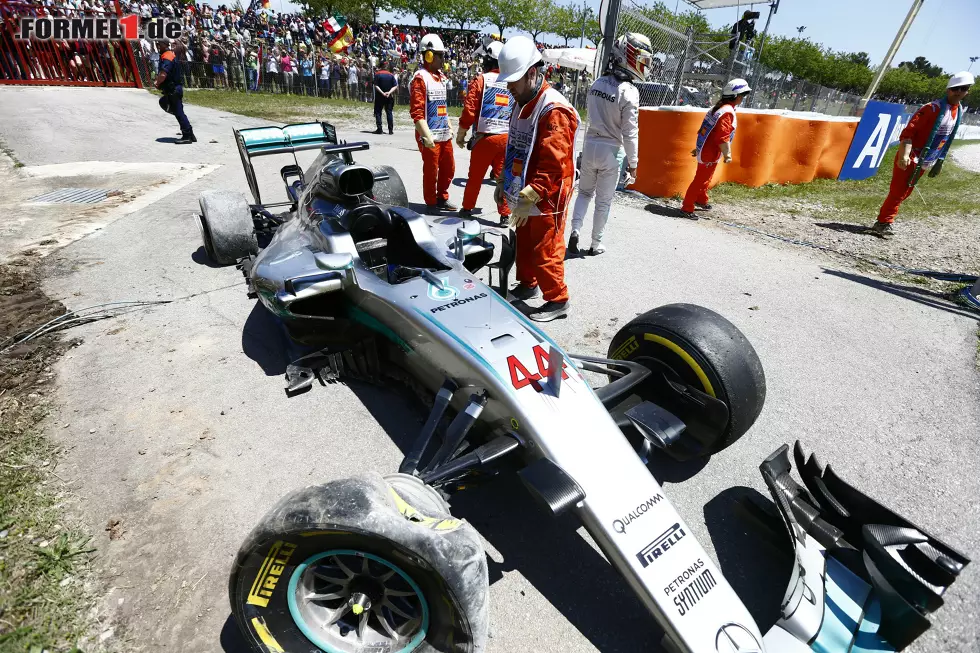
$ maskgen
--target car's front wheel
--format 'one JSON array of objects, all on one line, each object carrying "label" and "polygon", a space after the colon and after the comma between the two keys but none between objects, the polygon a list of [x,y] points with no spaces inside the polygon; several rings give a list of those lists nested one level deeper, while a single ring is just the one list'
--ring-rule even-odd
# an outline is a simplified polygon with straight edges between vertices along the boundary
[{"label": "car's front wheel", "polygon": [[264,518],[241,547],[230,580],[231,607],[239,625],[254,651],[353,653],[388,651],[395,653],[480,653],[486,646],[488,584],[486,558],[478,535],[471,526],[450,516],[441,497],[412,476],[371,474],[299,490],[281,500]]},{"label": "car's front wheel", "polygon": [[683,435],[669,453],[680,459],[708,456],[729,446],[746,433],[761,412],[766,397],[766,383],[761,361],[748,339],[728,320],[707,308],[690,304],[671,304],[656,308],[636,317],[624,326],[610,342],[608,358],[639,362],[654,372],[638,391],[640,398],[660,405],[679,417],[686,425]]}]

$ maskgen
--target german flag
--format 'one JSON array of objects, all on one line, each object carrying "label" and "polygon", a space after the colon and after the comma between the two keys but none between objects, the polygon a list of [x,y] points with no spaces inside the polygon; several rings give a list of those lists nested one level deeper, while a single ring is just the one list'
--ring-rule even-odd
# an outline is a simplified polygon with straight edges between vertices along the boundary
[{"label": "german flag", "polygon": [[448,115],[447,108],[446,106],[438,106],[437,109],[437,116],[442,117],[442,116],[446,116]]},{"label": "german flag", "polygon": [[495,94],[495,106],[503,106],[505,107],[509,105],[509,97],[505,94]]}]

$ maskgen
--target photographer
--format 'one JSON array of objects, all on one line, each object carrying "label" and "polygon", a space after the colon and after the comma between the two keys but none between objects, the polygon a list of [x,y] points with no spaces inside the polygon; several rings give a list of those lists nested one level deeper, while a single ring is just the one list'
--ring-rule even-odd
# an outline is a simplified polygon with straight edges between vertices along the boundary
[{"label": "photographer", "polygon": [[761,14],[756,11],[745,11],[741,19],[732,26],[731,30],[732,38],[730,39],[729,46],[731,50],[735,49],[739,41],[749,43],[756,37],[755,20],[759,18]]}]

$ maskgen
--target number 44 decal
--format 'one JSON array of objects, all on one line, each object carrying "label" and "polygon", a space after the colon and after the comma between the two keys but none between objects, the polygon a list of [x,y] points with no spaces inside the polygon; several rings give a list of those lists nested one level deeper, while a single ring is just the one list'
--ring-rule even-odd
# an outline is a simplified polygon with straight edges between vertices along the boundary
[{"label": "number 44 decal", "polygon": [[[514,354],[506,358],[512,384],[515,389],[520,389],[529,385],[533,386],[536,391],[541,392],[540,380],[547,377],[549,372],[549,352],[541,345],[535,345],[533,351],[536,361],[537,373],[532,373]],[[567,364],[562,356],[562,379],[566,380],[570,377],[565,370]]]}]

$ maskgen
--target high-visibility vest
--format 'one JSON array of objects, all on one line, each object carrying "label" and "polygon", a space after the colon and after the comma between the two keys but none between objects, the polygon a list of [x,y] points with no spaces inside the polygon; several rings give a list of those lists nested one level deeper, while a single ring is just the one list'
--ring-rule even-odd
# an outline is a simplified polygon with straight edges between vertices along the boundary
[{"label": "high-visibility vest", "polygon": [[709,163],[716,163],[721,160],[722,154],[716,160],[711,162],[703,161],[701,155],[702,149],[708,137],[722,115],[728,113],[732,113],[732,131],[728,140],[730,142],[733,140],[737,123],[737,116],[734,107],[726,103],[716,111],[708,111],[698,131],[696,145],[697,157],[697,161],[702,164]]},{"label": "high-visibility vest", "polygon": [[419,77],[424,81],[426,92],[426,122],[432,134],[434,142],[442,142],[450,140],[451,136],[448,117],[447,92],[445,81],[437,80],[426,68],[421,68],[415,73],[415,77]]},{"label": "high-visibility vest", "polygon": [[484,90],[480,112],[477,124],[477,132],[487,134],[502,134],[508,132],[510,118],[514,103],[514,99],[507,87],[506,83],[497,81],[499,76],[498,72],[483,72]]}]

